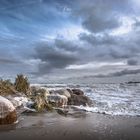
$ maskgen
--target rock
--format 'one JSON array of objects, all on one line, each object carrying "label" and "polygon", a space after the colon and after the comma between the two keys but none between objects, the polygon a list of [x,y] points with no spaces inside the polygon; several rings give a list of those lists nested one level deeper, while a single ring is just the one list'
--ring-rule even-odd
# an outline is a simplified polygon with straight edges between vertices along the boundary
[{"label": "rock", "polygon": [[56,110],[58,114],[65,116],[67,116],[68,112],[68,110],[65,110],[61,108],[57,108]]},{"label": "rock", "polygon": [[20,109],[20,114],[23,114],[26,113],[24,114],[29,113],[34,113],[38,112],[34,109],[28,108],[29,107],[24,107],[21,111]]},{"label": "rock", "polygon": [[84,95],[84,92],[82,90],[78,89],[72,89],[73,94],[80,95]]},{"label": "rock", "polygon": [[86,106],[87,105],[91,105],[92,104],[92,100],[91,102],[90,98],[86,97],[88,96],[82,95],[71,94],[71,98],[68,99],[68,105],[77,105],[77,106],[81,105]]},{"label": "rock", "polygon": [[60,89],[58,90],[53,90],[49,92],[52,94],[57,94],[66,96],[68,98],[72,97],[71,96],[70,92],[66,89]]},{"label": "rock", "polygon": [[7,99],[1,96],[0,97],[0,124],[11,124],[17,121],[17,116],[15,108],[11,102]]},{"label": "rock", "polygon": [[48,95],[47,98],[48,102],[52,104],[54,105],[52,106],[59,107],[63,107],[67,105],[68,99],[66,96],[57,94],[50,94],[52,95]]},{"label": "rock", "polygon": [[11,101],[15,108],[22,106],[26,106],[27,105],[29,101],[27,97],[19,96],[14,96],[16,97],[10,96],[6,97],[6,98]]}]

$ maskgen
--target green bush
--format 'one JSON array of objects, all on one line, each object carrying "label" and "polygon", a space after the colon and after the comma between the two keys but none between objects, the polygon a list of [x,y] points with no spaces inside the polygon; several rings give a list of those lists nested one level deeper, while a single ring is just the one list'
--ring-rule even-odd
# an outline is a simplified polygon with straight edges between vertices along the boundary
[{"label": "green bush", "polygon": [[15,84],[13,85],[15,85],[15,89],[20,92],[26,93],[26,95],[29,91],[30,87],[30,83],[28,82],[28,78],[21,74],[19,76],[18,74],[15,80]]}]

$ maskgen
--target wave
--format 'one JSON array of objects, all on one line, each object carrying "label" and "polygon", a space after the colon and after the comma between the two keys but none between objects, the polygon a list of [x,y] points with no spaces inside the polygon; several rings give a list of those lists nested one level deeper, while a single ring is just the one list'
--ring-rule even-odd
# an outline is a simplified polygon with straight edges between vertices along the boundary
[{"label": "wave", "polygon": [[81,106],[77,107],[77,108],[90,112],[94,112],[106,114],[115,115],[119,115],[136,116],[140,116],[140,84],[138,83],[132,84],[134,83],[127,83],[123,84],[102,84],[84,85],[75,85],[69,84],[71,85],[63,84],[58,84],[42,85],[38,85],[41,86],[46,87],[51,90],[53,89],[70,88],[79,88],[83,90],[85,94],[93,100],[94,104],[92,107],[85,107]]}]

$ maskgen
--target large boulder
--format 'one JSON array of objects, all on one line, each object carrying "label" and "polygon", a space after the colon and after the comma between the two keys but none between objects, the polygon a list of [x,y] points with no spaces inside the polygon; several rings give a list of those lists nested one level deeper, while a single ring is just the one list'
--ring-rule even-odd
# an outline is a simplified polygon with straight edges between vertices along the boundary
[{"label": "large boulder", "polygon": [[91,105],[92,103],[92,102],[89,97],[85,96],[83,91],[76,89],[74,89],[70,90],[69,88],[69,92],[71,93],[71,98],[68,99],[68,105],[77,105],[77,106],[81,105],[86,106],[87,105]]},{"label": "large boulder", "polygon": [[70,92],[66,89],[60,89],[58,90],[54,90],[50,91],[50,94],[57,94],[66,96],[67,98],[71,98],[71,96]]},{"label": "large boulder", "polygon": [[0,97],[0,124],[11,124],[17,121],[17,116],[15,108],[11,102],[7,99],[1,96]]},{"label": "large boulder", "polygon": [[52,94],[47,96],[47,101],[51,104],[56,107],[63,107],[67,105],[68,99],[66,96],[57,94]]},{"label": "large boulder", "polygon": [[25,96],[12,96],[8,95],[10,96],[6,96],[7,99],[11,101],[11,102],[14,106],[16,108],[23,106],[27,106],[31,101],[29,101],[29,99]]}]

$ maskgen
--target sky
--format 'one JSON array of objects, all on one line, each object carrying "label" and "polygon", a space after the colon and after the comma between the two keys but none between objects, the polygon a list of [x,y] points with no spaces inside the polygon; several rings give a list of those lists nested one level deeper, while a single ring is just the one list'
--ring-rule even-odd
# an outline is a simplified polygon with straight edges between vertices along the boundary
[{"label": "sky", "polygon": [[82,80],[90,78],[94,80],[114,77],[116,79],[123,77],[128,77],[134,80],[140,80],[140,5],[140,0],[0,0],[0,77],[13,79],[18,74],[22,73],[28,76],[33,83],[54,82],[76,79]]}]

